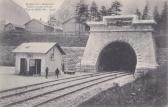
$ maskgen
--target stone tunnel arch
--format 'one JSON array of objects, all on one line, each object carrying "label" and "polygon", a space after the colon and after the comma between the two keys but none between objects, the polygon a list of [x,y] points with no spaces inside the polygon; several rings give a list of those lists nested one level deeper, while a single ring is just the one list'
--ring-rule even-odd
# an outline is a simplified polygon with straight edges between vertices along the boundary
[{"label": "stone tunnel arch", "polygon": [[135,71],[137,63],[137,56],[134,49],[133,48],[129,43],[121,41],[116,41],[114,42],[113,42],[104,47],[101,51],[98,58],[97,65],[97,70],[98,72],[111,71],[111,72],[114,71],[122,71],[131,73],[135,73]]}]

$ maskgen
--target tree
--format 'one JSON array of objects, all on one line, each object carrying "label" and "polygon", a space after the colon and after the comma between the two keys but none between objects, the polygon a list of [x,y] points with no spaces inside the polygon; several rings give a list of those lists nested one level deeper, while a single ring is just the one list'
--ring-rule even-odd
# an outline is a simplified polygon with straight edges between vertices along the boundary
[{"label": "tree", "polygon": [[111,6],[108,10],[108,15],[120,15],[122,10],[120,9],[122,5],[121,4],[120,2],[116,1],[114,1]]},{"label": "tree", "polygon": [[160,20],[160,15],[158,9],[158,7],[156,5],[154,8],[153,17],[157,24],[159,24]]},{"label": "tree", "polygon": [[156,35],[158,35],[160,31],[160,25],[161,27],[160,23],[161,19],[159,18],[161,18],[159,13],[157,5],[156,7],[155,5],[153,13],[153,17],[156,23],[156,25],[154,25],[154,30]]},{"label": "tree", "polygon": [[79,1],[81,2],[77,3],[76,10],[76,21],[80,23],[85,23],[87,21],[88,17],[88,5],[87,5],[81,0]]},{"label": "tree", "polygon": [[107,16],[107,10],[105,6],[101,6],[101,9],[99,11],[101,18],[101,20],[103,16]]},{"label": "tree", "polygon": [[164,35],[168,34],[168,6],[166,1],[164,4],[164,7],[161,14],[161,29],[160,27],[162,34],[163,32],[163,36]]},{"label": "tree", "polygon": [[144,9],[143,12],[142,19],[145,20],[150,18],[149,15],[149,9],[148,4],[146,4]]},{"label": "tree", "polygon": [[168,13],[167,15],[168,11],[168,6],[166,1],[164,4],[164,7],[162,11],[161,18],[165,21],[167,21]]},{"label": "tree", "polygon": [[106,16],[107,14],[107,10],[105,6],[101,6],[100,12],[102,16]]},{"label": "tree", "polygon": [[136,9],[136,13],[135,13],[138,17],[138,19],[141,19],[142,15],[139,9]]},{"label": "tree", "polygon": [[114,14],[113,11],[112,5],[107,11],[107,15],[110,16]]},{"label": "tree", "polygon": [[[87,5],[82,1],[84,0],[80,0],[80,1],[81,2],[77,3],[76,8],[76,23],[78,23],[79,27],[78,25],[79,29],[79,33],[78,31],[79,35],[80,35],[81,24],[86,24],[86,22],[88,19],[88,5]],[[76,26],[76,25],[75,24],[75,26]]]},{"label": "tree", "polygon": [[95,1],[93,1],[90,8],[90,20],[92,20],[96,21],[98,18],[99,14],[97,5]]}]

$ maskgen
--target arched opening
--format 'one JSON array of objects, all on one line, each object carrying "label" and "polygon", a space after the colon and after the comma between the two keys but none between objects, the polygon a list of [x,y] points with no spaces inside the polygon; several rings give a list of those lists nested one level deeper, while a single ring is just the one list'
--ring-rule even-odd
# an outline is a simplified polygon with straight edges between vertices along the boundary
[{"label": "arched opening", "polygon": [[137,58],[134,50],[128,43],[117,41],[118,42],[114,42],[106,46],[102,51],[99,56],[98,62],[97,65],[97,69],[99,72],[110,71],[122,71],[132,73],[134,73],[136,68]]}]

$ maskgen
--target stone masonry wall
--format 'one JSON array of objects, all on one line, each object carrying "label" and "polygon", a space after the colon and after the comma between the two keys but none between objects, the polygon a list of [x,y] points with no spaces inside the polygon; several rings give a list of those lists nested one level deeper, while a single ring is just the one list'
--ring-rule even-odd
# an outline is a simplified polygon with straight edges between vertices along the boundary
[{"label": "stone masonry wall", "polygon": [[[144,69],[148,70],[152,69],[156,69],[158,65],[157,62],[156,56],[156,52],[155,45],[152,33],[152,22],[154,22],[150,20],[140,21],[133,19],[135,21],[131,24],[127,26],[122,26],[112,25],[108,26],[108,24],[107,24],[110,19],[105,21],[96,23],[97,22],[91,22],[89,23],[91,28],[90,36],[89,37],[85,50],[82,60],[82,69],[83,71],[96,72],[97,70],[97,62],[99,55],[101,52],[103,48],[104,48],[111,43],[117,41],[125,42],[129,44],[134,50],[136,54],[137,58],[136,72],[137,71],[138,72],[142,70],[145,71]],[[122,17],[120,15],[119,17],[119,22]],[[111,16],[111,19],[113,19],[113,16]],[[126,18],[128,18],[127,15]],[[116,16],[115,19],[116,21]],[[135,23],[137,24],[132,24]]]}]

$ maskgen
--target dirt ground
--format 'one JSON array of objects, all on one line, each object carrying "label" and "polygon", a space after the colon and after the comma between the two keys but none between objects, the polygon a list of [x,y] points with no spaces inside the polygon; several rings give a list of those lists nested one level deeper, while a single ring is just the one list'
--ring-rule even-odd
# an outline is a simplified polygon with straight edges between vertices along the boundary
[{"label": "dirt ground", "polygon": [[57,79],[66,78],[76,76],[83,75],[87,73],[78,72],[74,74],[76,75],[71,75],[65,74],[59,75],[59,78],[56,77],[55,75],[51,76],[49,76],[46,80],[45,76],[28,76],[16,75],[15,72],[15,68],[13,67],[4,66],[0,66],[0,91],[2,90],[11,89],[9,88],[14,88],[22,86],[34,84],[44,82],[53,80]]}]

